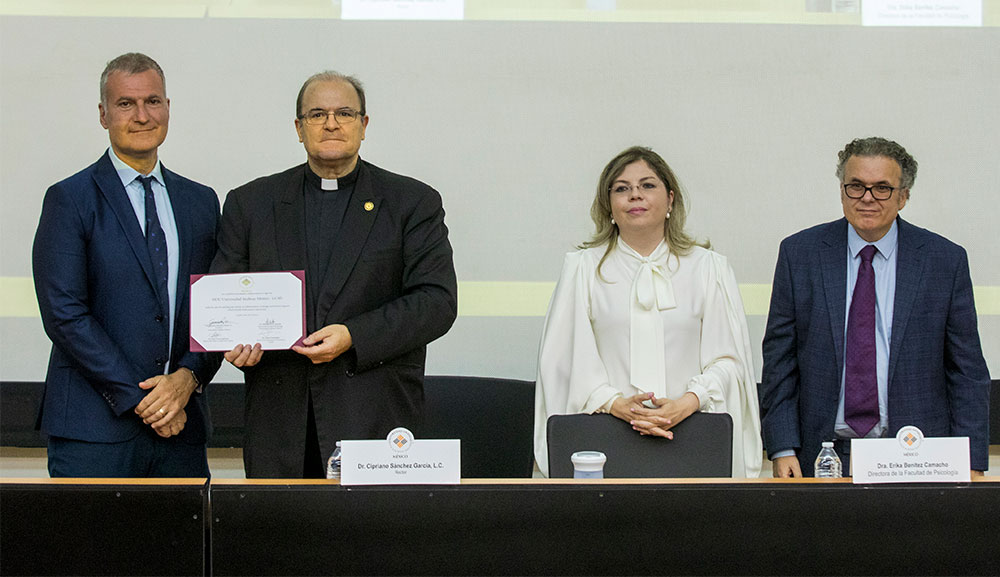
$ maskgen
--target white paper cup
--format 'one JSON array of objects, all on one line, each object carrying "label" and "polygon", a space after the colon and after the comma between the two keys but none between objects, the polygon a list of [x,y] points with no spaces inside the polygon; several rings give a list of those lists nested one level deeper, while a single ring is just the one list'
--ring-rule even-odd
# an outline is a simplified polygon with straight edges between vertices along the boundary
[{"label": "white paper cup", "polygon": [[600,479],[604,477],[603,472],[603,468],[607,459],[604,453],[597,451],[580,451],[574,453],[571,457],[574,467],[574,478],[584,479],[591,478]]}]

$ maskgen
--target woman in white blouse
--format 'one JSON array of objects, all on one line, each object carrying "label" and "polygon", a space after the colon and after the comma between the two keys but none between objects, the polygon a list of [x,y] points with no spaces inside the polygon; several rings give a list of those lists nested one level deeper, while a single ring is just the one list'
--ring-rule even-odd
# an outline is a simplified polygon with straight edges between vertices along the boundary
[{"label": "woman in white blouse", "polygon": [[729,413],[734,420],[733,474],[737,477],[758,477],[762,456],[756,387],[744,312],[735,277],[724,257],[695,242],[684,230],[685,210],[683,194],[671,169],[661,157],[648,148],[631,147],[612,159],[602,172],[591,211],[597,232],[577,251],[568,253],[547,313],[540,348],[536,396],[534,448],[537,464],[547,476],[546,421],[551,414],[607,412],[631,424],[637,434],[674,438],[671,428],[696,411]]}]

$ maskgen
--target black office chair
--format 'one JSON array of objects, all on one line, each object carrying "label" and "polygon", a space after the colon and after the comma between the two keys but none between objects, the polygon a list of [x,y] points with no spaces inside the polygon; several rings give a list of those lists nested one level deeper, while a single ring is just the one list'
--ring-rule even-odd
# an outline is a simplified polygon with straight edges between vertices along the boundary
[{"label": "black office chair", "polygon": [[733,425],[732,418],[727,413],[706,413],[696,412],[673,428],[674,440],[640,435],[627,423],[609,414],[584,414],[554,415],[548,418],[547,433],[549,475],[553,478],[571,478],[575,471],[570,457],[576,451],[601,451],[608,457],[603,471],[606,478],[730,477],[732,473],[732,443]]},{"label": "black office chair", "polygon": [[534,382],[500,378],[452,376],[427,376],[424,383],[425,401],[425,417],[424,438],[461,439],[461,477],[466,478],[531,478],[533,470],[533,436]]}]

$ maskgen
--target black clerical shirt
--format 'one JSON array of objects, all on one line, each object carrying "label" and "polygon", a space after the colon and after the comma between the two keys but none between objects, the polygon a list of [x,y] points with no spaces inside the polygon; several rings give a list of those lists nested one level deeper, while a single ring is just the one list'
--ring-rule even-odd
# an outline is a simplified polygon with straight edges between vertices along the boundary
[{"label": "black clerical shirt", "polygon": [[[306,281],[307,298],[313,315],[317,315],[319,291],[325,277],[330,260],[338,241],[338,236],[355,184],[360,166],[360,161],[352,172],[336,180],[338,190],[322,190],[322,179],[312,171],[307,164],[303,188],[305,212],[304,219],[307,258]],[[323,326],[323,319],[315,318],[312,330],[317,330]]]}]

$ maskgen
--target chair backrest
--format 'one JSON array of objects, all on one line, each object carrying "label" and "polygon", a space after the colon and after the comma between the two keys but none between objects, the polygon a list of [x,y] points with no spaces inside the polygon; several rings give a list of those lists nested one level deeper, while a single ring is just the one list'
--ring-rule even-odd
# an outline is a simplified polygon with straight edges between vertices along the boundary
[{"label": "chair backrest", "polygon": [[425,418],[424,437],[461,440],[461,477],[466,478],[531,478],[533,470],[533,440],[534,382],[500,378],[452,376],[426,376],[424,384],[425,402]]},{"label": "chair backrest", "polygon": [[609,414],[584,414],[554,415],[548,418],[547,431],[549,477],[571,478],[575,474],[570,455],[578,451],[601,451],[608,457],[603,471],[606,478],[730,477],[732,473],[732,418],[727,413],[705,413],[697,412],[672,428],[674,440],[640,435],[627,423]]}]

